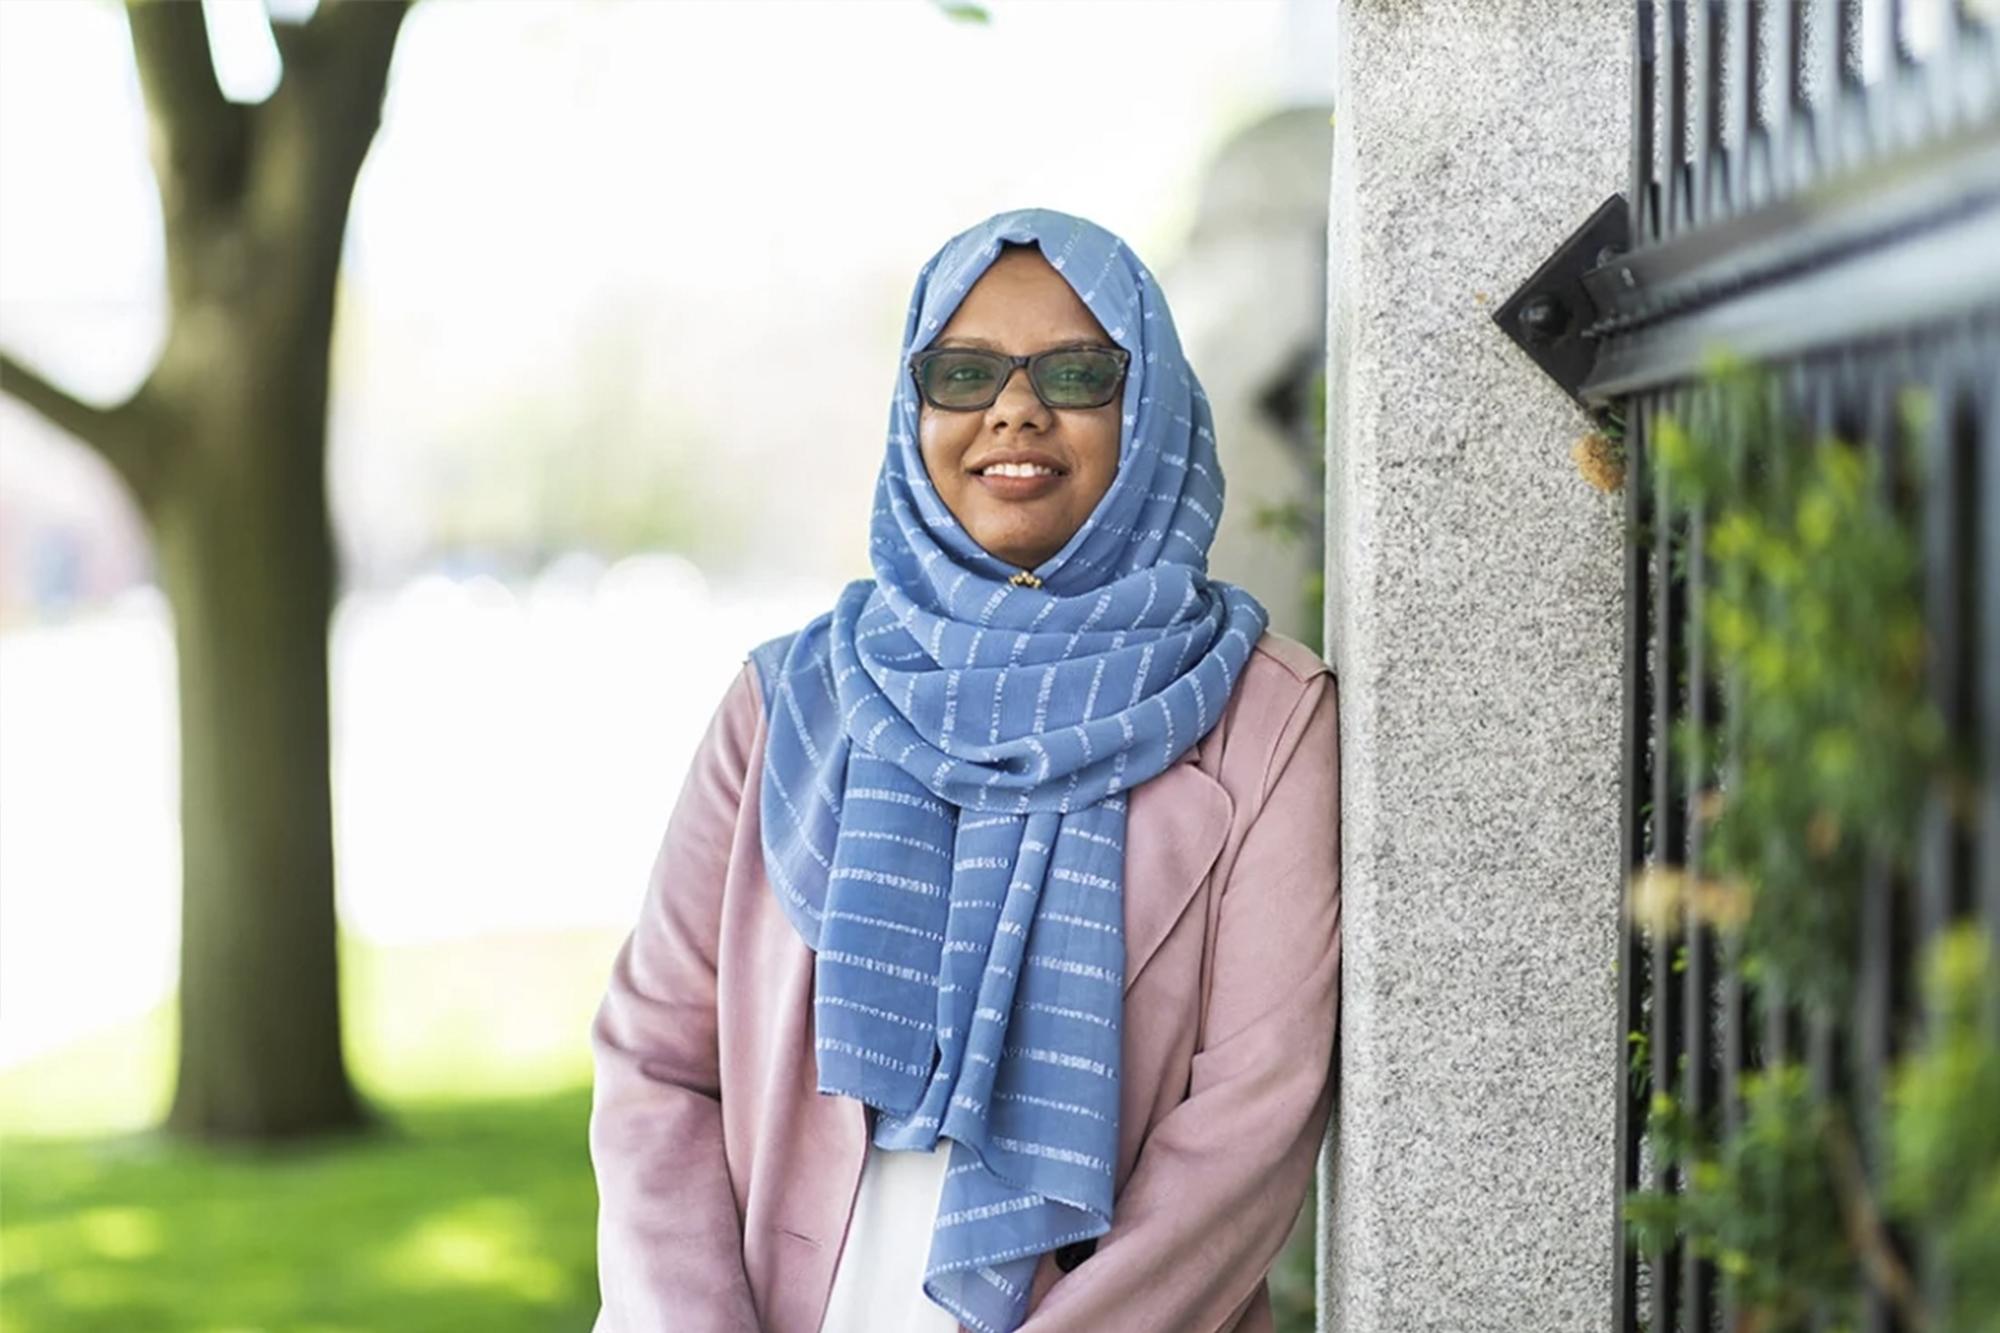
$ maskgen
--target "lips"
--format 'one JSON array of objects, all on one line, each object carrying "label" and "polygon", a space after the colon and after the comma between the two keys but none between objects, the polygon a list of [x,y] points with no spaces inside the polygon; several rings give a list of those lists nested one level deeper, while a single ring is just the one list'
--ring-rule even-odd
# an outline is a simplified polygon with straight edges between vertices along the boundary
[{"label": "lips", "polygon": [[1049,457],[1024,453],[989,457],[967,470],[981,489],[996,499],[1012,502],[1022,502],[1036,500],[1058,489],[1067,476],[1067,471]]}]

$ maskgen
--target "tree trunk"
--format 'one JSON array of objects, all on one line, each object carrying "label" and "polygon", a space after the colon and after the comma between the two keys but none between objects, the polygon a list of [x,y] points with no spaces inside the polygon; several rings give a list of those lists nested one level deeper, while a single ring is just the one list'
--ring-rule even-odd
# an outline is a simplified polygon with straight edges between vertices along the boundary
[{"label": "tree trunk", "polygon": [[179,674],[183,880],[178,1075],[168,1129],[187,1137],[277,1139],[358,1126],[364,1117],[347,1078],[342,1050],[335,928],[328,701],[328,619],[335,581],[324,496],[322,431],[301,426],[310,413],[271,400],[297,396],[300,363],[324,363],[325,349],[259,338],[253,317],[243,319],[230,342],[273,350],[238,364],[265,389],[254,402],[206,403],[204,466],[189,468],[152,512],[160,572],[174,612]]},{"label": "tree trunk", "polygon": [[[175,610],[181,727],[183,886],[178,1077],[168,1128],[183,1137],[277,1139],[352,1129],[365,1119],[346,1072],[341,1034],[331,810],[328,627],[337,582],[325,477],[331,331],[349,197],[376,125],[390,47],[382,44],[358,89],[340,59],[342,47],[287,43],[287,79],[247,124],[242,171],[228,208],[193,199],[185,210],[167,209],[174,329],[151,381],[173,405],[179,464],[149,505],[166,593]],[[363,12],[343,5],[323,17],[338,20]]]},{"label": "tree trunk", "polygon": [[133,400],[112,410],[88,406],[1,354],[0,387],[100,451],[129,484],[150,524],[175,623],[179,669],[183,891],[178,1080],[168,1128],[191,1138],[282,1139],[354,1128],[365,1119],[346,1072],[341,1040],[330,784],[328,629],[336,579],[326,500],[326,418],[334,299],[351,192],[374,135],[407,0],[323,0],[307,25],[273,27],[286,72],[275,94],[256,108],[226,102],[215,80],[202,8],[184,0],[127,0],[135,56],[152,123],[155,170],[161,194],[172,324],[161,360]]}]

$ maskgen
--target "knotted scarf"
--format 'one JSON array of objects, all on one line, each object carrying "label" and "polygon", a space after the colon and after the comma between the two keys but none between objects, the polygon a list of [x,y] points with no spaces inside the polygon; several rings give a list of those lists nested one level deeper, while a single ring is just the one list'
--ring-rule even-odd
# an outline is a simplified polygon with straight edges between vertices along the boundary
[{"label": "knotted scarf", "polygon": [[764,687],[769,738],[759,798],[767,872],[785,912],[816,955],[815,1018],[818,1087],[874,1106],[876,1148],[926,1151],[952,1141],[924,1284],[929,1297],[977,1333],[1008,1333],[1024,1321],[1033,1267],[1040,1254],[1109,1230],[1118,1144],[1120,1038],[1124,983],[1124,840],[1129,789],[1164,771],[1217,723],[1267,618],[1249,594],[1206,578],[1206,559],[1224,498],[1209,409],[1150,274],[1117,237],[1082,219],[1041,210],[1004,213],[951,240],[920,272],[905,328],[904,357],[927,346],[1006,243],[1035,244],[1132,360],[1123,390],[1119,472],[1091,517],[1027,588],[1008,582],[1017,571],[975,545],[938,498],[918,450],[919,400],[907,372],[899,377],[871,527],[872,580],[849,585],[830,614],[752,654]]}]

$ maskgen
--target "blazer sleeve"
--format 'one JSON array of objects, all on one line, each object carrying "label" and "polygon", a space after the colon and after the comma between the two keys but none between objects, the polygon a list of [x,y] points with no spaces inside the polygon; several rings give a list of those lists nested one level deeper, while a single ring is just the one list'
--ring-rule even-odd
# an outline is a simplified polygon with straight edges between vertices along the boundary
[{"label": "blazer sleeve", "polygon": [[717,975],[718,939],[732,844],[744,801],[757,799],[749,774],[763,712],[754,672],[747,668],[725,699],[700,747],[656,858],[639,922],[618,955],[592,1032],[595,1078],[590,1143],[599,1194],[598,1260],[602,1305],[596,1333],[758,1333],[758,1323],[742,1259],[741,1223],[725,1159],[718,1064]]},{"label": "blazer sleeve", "polygon": [[1118,1328],[1207,1333],[1232,1327],[1256,1297],[1299,1212],[1330,1115],[1340,947],[1336,706],[1332,677],[1319,674],[1308,684],[1274,748],[1263,800],[1222,888],[1203,1043],[1193,1058],[1189,1093],[1150,1133],[1116,1202],[1113,1224],[1090,1258],[1056,1281],[1019,1333],[1073,1333]]}]

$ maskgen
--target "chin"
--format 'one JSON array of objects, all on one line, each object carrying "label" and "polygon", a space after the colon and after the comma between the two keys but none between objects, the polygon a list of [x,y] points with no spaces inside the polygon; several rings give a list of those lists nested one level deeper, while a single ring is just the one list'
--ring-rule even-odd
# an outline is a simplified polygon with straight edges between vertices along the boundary
[{"label": "chin", "polygon": [[1038,516],[1023,513],[975,514],[959,515],[962,528],[978,546],[995,558],[1019,569],[1032,570],[1058,553],[1077,529],[1066,525],[1031,521]]},{"label": "chin", "polygon": [[1008,543],[992,544],[980,543],[988,552],[1005,563],[1024,570],[1032,570],[1052,557],[1058,547],[1046,547],[1024,548]]}]

